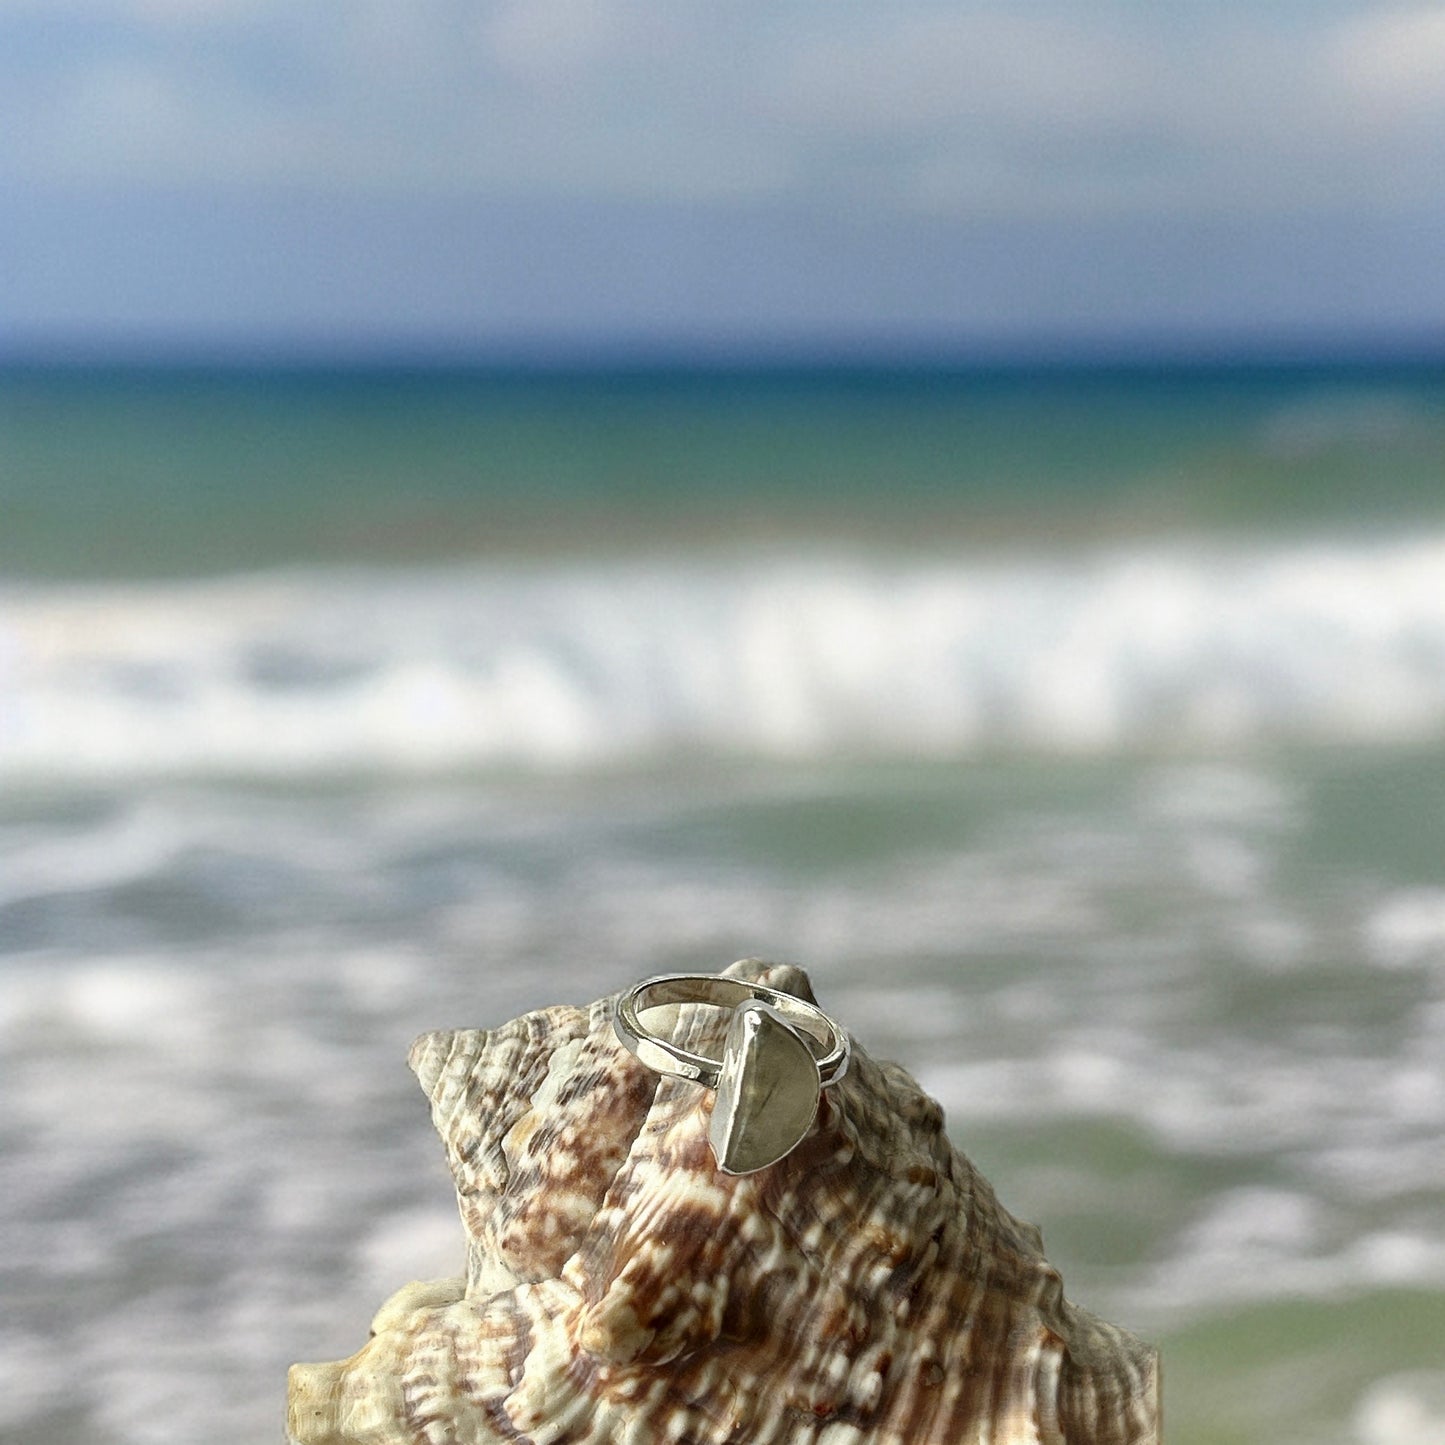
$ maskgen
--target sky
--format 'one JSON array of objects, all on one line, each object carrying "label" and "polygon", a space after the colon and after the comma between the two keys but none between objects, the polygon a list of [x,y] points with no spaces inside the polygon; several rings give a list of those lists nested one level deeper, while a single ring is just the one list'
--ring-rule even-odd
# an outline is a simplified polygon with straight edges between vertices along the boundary
[{"label": "sky", "polygon": [[0,355],[95,350],[236,354],[516,354],[644,348],[746,353],[1037,350],[1141,345],[1188,348],[1445,344],[1445,6],[1356,0],[1010,0],[868,0],[0,0]]}]

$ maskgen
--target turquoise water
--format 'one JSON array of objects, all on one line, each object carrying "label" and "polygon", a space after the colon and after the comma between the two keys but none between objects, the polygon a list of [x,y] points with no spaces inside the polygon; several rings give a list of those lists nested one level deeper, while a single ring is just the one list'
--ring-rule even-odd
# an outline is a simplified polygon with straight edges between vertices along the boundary
[{"label": "turquoise water", "polygon": [[1170,370],[523,372],[0,372],[0,451],[4,505],[0,565],[30,575],[171,575],[302,562],[416,562],[597,545],[647,551],[661,541],[890,539],[937,546],[1133,535],[1183,528],[1219,529],[1438,520],[1444,515],[1445,375],[1439,368],[1402,366]]},{"label": "turquoise water", "polygon": [[1169,1441],[1182,1445],[1425,1445],[1445,1427],[1445,376],[1420,368],[1280,371],[606,375],[8,374],[0,387],[0,1151],[0,1433],[16,1444],[278,1439],[286,1364],[350,1354],[380,1299],[406,1279],[456,1272],[462,1258],[448,1178],[403,1057],[414,1033],[597,996],[644,974],[767,954],[805,963],[823,1000],[873,1053],[902,1059],[946,1105],[951,1133],[1016,1212],[1039,1223],[1071,1296],[1162,1345]]}]

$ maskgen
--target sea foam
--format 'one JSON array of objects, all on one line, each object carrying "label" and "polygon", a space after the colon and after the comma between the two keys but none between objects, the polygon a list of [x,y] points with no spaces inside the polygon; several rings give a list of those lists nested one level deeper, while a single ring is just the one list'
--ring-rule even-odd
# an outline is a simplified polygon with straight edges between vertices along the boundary
[{"label": "sea foam", "polygon": [[0,593],[0,778],[103,779],[155,775],[293,776],[317,773],[616,767],[690,753],[802,759],[843,755],[967,756],[990,750],[1101,753],[1138,748],[1215,748],[1272,739],[1380,742],[1430,738],[1445,731],[1445,535],[1385,542],[1111,550],[1083,556],[972,560],[774,557],[459,568],[421,572],[308,572],[141,585],[15,584]]}]

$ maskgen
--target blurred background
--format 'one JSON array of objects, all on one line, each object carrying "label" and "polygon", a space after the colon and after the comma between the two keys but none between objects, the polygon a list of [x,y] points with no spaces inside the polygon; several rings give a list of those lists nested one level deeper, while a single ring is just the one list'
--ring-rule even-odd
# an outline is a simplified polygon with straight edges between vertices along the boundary
[{"label": "blurred background", "polygon": [[951,1131],[1016,1213],[1039,1223],[1072,1297],[1161,1344],[1173,1445],[1438,1445],[1445,1436],[1445,23],[1439,6],[1319,0],[1262,4],[622,4],[612,0],[0,0],[0,1280],[0,1433],[10,1445],[230,1445],[280,1438],[287,1364],[350,1354],[393,1287],[462,1268],[462,1243],[442,1154],[404,1060],[411,1038],[750,954],[795,960],[871,1052],[903,1060],[946,1105]]}]

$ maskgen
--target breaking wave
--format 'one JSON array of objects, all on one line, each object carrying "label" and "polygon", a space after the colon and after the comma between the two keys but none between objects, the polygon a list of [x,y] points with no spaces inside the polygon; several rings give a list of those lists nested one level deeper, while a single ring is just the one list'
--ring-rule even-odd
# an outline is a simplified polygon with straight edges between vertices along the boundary
[{"label": "breaking wave", "polygon": [[93,779],[175,774],[300,775],[336,772],[628,766],[686,753],[795,758],[874,754],[961,758],[992,750],[1097,753],[1144,748],[1231,748],[1271,739],[1400,741],[1445,733],[1445,535],[1392,541],[1204,549],[1162,546],[1067,557],[970,560],[775,557],[544,563],[407,572],[391,570],[275,573],[176,583],[12,585],[0,591],[0,778]]}]

